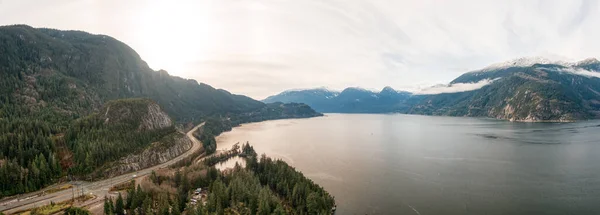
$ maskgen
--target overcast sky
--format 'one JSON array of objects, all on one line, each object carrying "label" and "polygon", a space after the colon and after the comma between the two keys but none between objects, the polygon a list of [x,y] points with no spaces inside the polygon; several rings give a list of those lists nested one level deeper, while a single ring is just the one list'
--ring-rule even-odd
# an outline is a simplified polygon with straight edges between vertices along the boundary
[{"label": "overcast sky", "polygon": [[359,1],[351,0],[218,0],[164,1],[120,0],[0,0],[0,24],[26,24],[38,27],[81,30],[93,33],[110,35],[132,46],[153,69],[166,69],[170,74],[194,79],[239,94],[243,94],[259,99],[292,88],[311,88],[323,86],[336,89],[354,86],[378,89],[389,86],[399,89],[411,89],[449,82],[460,74],[494,63],[526,56],[543,56],[573,60],[600,56],[600,8],[597,1],[591,0],[396,0]]}]

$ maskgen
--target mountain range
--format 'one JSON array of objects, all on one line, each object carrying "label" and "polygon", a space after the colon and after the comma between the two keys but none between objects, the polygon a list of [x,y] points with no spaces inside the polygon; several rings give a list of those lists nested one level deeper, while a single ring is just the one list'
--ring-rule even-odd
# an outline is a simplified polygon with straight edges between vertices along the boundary
[{"label": "mountain range", "polygon": [[551,61],[544,58],[519,58],[519,59],[491,65],[482,69],[466,73],[456,78],[447,85],[436,86],[413,92],[397,91],[388,86],[379,92],[355,88],[348,88],[340,92],[320,88],[316,89],[287,91],[267,98],[262,101],[269,102],[280,101],[305,103],[322,112],[345,113],[398,113],[432,115],[487,117],[515,121],[527,121],[531,122],[548,121],[570,121],[600,118],[600,63],[597,59],[591,58],[576,62]]},{"label": "mountain range", "polygon": [[380,113],[393,112],[405,108],[405,101],[411,97],[411,93],[403,91],[396,91],[390,87],[386,87],[379,92],[375,92],[370,90],[356,87],[345,88],[342,92],[321,88],[302,90],[294,90],[286,91],[274,96],[271,96],[263,100],[263,102],[299,102],[307,104],[320,112],[347,113]]}]

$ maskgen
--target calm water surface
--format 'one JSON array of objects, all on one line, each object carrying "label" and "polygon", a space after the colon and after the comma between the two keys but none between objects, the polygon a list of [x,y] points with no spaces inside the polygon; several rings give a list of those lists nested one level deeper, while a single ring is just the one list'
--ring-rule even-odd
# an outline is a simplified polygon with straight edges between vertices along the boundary
[{"label": "calm water surface", "polygon": [[324,187],[335,196],[338,207],[338,214],[567,214],[600,214],[600,121],[591,121],[576,123],[515,123],[485,119],[398,115],[331,114],[324,117],[305,119],[279,120],[244,125],[218,137],[219,149],[228,148],[235,143],[249,141],[259,153],[284,160]]}]

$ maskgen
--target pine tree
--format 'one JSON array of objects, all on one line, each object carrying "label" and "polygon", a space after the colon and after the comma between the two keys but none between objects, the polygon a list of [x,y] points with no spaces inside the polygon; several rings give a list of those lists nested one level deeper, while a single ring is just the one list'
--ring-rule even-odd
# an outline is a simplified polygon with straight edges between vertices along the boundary
[{"label": "pine tree", "polygon": [[127,192],[127,196],[125,201],[125,205],[124,208],[127,209],[135,209],[133,208],[132,207],[133,199],[135,195],[135,187],[132,189],[128,189]]},{"label": "pine tree", "polygon": [[171,211],[171,215],[181,215],[181,214],[179,203],[177,199],[175,199],[173,203]]},{"label": "pine tree", "polygon": [[148,215],[152,214],[152,199],[150,197],[146,197],[143,201],[142,205],[143,211],[144,211],[146,215]]},{"label": "pine tree", "polygon": [[268,215],[271,213],[270,204],[270,195],[267,189],[268,188],[262,188],[259,194],[258,207],[257,214],[262,215]]},{"label": "pine tree", "polygon": [[319,197],[317,193],[313,192],[311,192],[308,196],[306,202],[307,200],[307,210],[309,214],[318,214],[319,212],[320,205],[319,202]]},{"label": "pine tree", "polygon": [[110,206],[108,201],[109,201],[107,197],[105,195],[104,202],[104,214],[106,215],[110,215],[112,211],[110,210]]},{"label": "pine tree", "polygon": [[116,201],[115,210],[115,214],[118,215],[124,215],[125,213],[124,208],[124,204],[123,199],[121,194],[120,192]]},{"label": "pine tree", "polygon": [[108,201],[109,205],[109,211],[111,215],[115,213],[115,207],[114,202],[112,198],[113,197],[109,198],[109,203]]}]

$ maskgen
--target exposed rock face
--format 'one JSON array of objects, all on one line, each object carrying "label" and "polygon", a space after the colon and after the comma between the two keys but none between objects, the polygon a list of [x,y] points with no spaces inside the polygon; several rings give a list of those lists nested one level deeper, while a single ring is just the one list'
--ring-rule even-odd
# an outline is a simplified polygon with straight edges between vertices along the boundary
[{"label": "exposed rock face", "polygon": [[178,134],[174,144],[166,148],[159,145],[164,144],[157,141],[140,153],[123,157],[117,162],[113,164],[111,168],[105,170],[103,176],[110,177],[147,168],[153,166],[166,162],[182,154],[190,149],[194,143],[182,134]]},{"label": "exposed rock face", "polygon": [[148,105],[148,109],[147,113],[142,119],[142,121],[138,130],[154,130],[166,128],[174,125],[171,119],[168,115],[168,114],[162,111],[159,105],[153,102]]},{"label": "exposed rock face", "polygon": [[108,102],[105,108],[104,115],[103,115],[105,123],[115,123],[113,124],[124,123],[130,125],[134,125],[138,132],[141,131],[149,131],[167,128],[173,126],[173,122],[167,113],[163,111],[157,103],[149,99],[121,99]]}]

